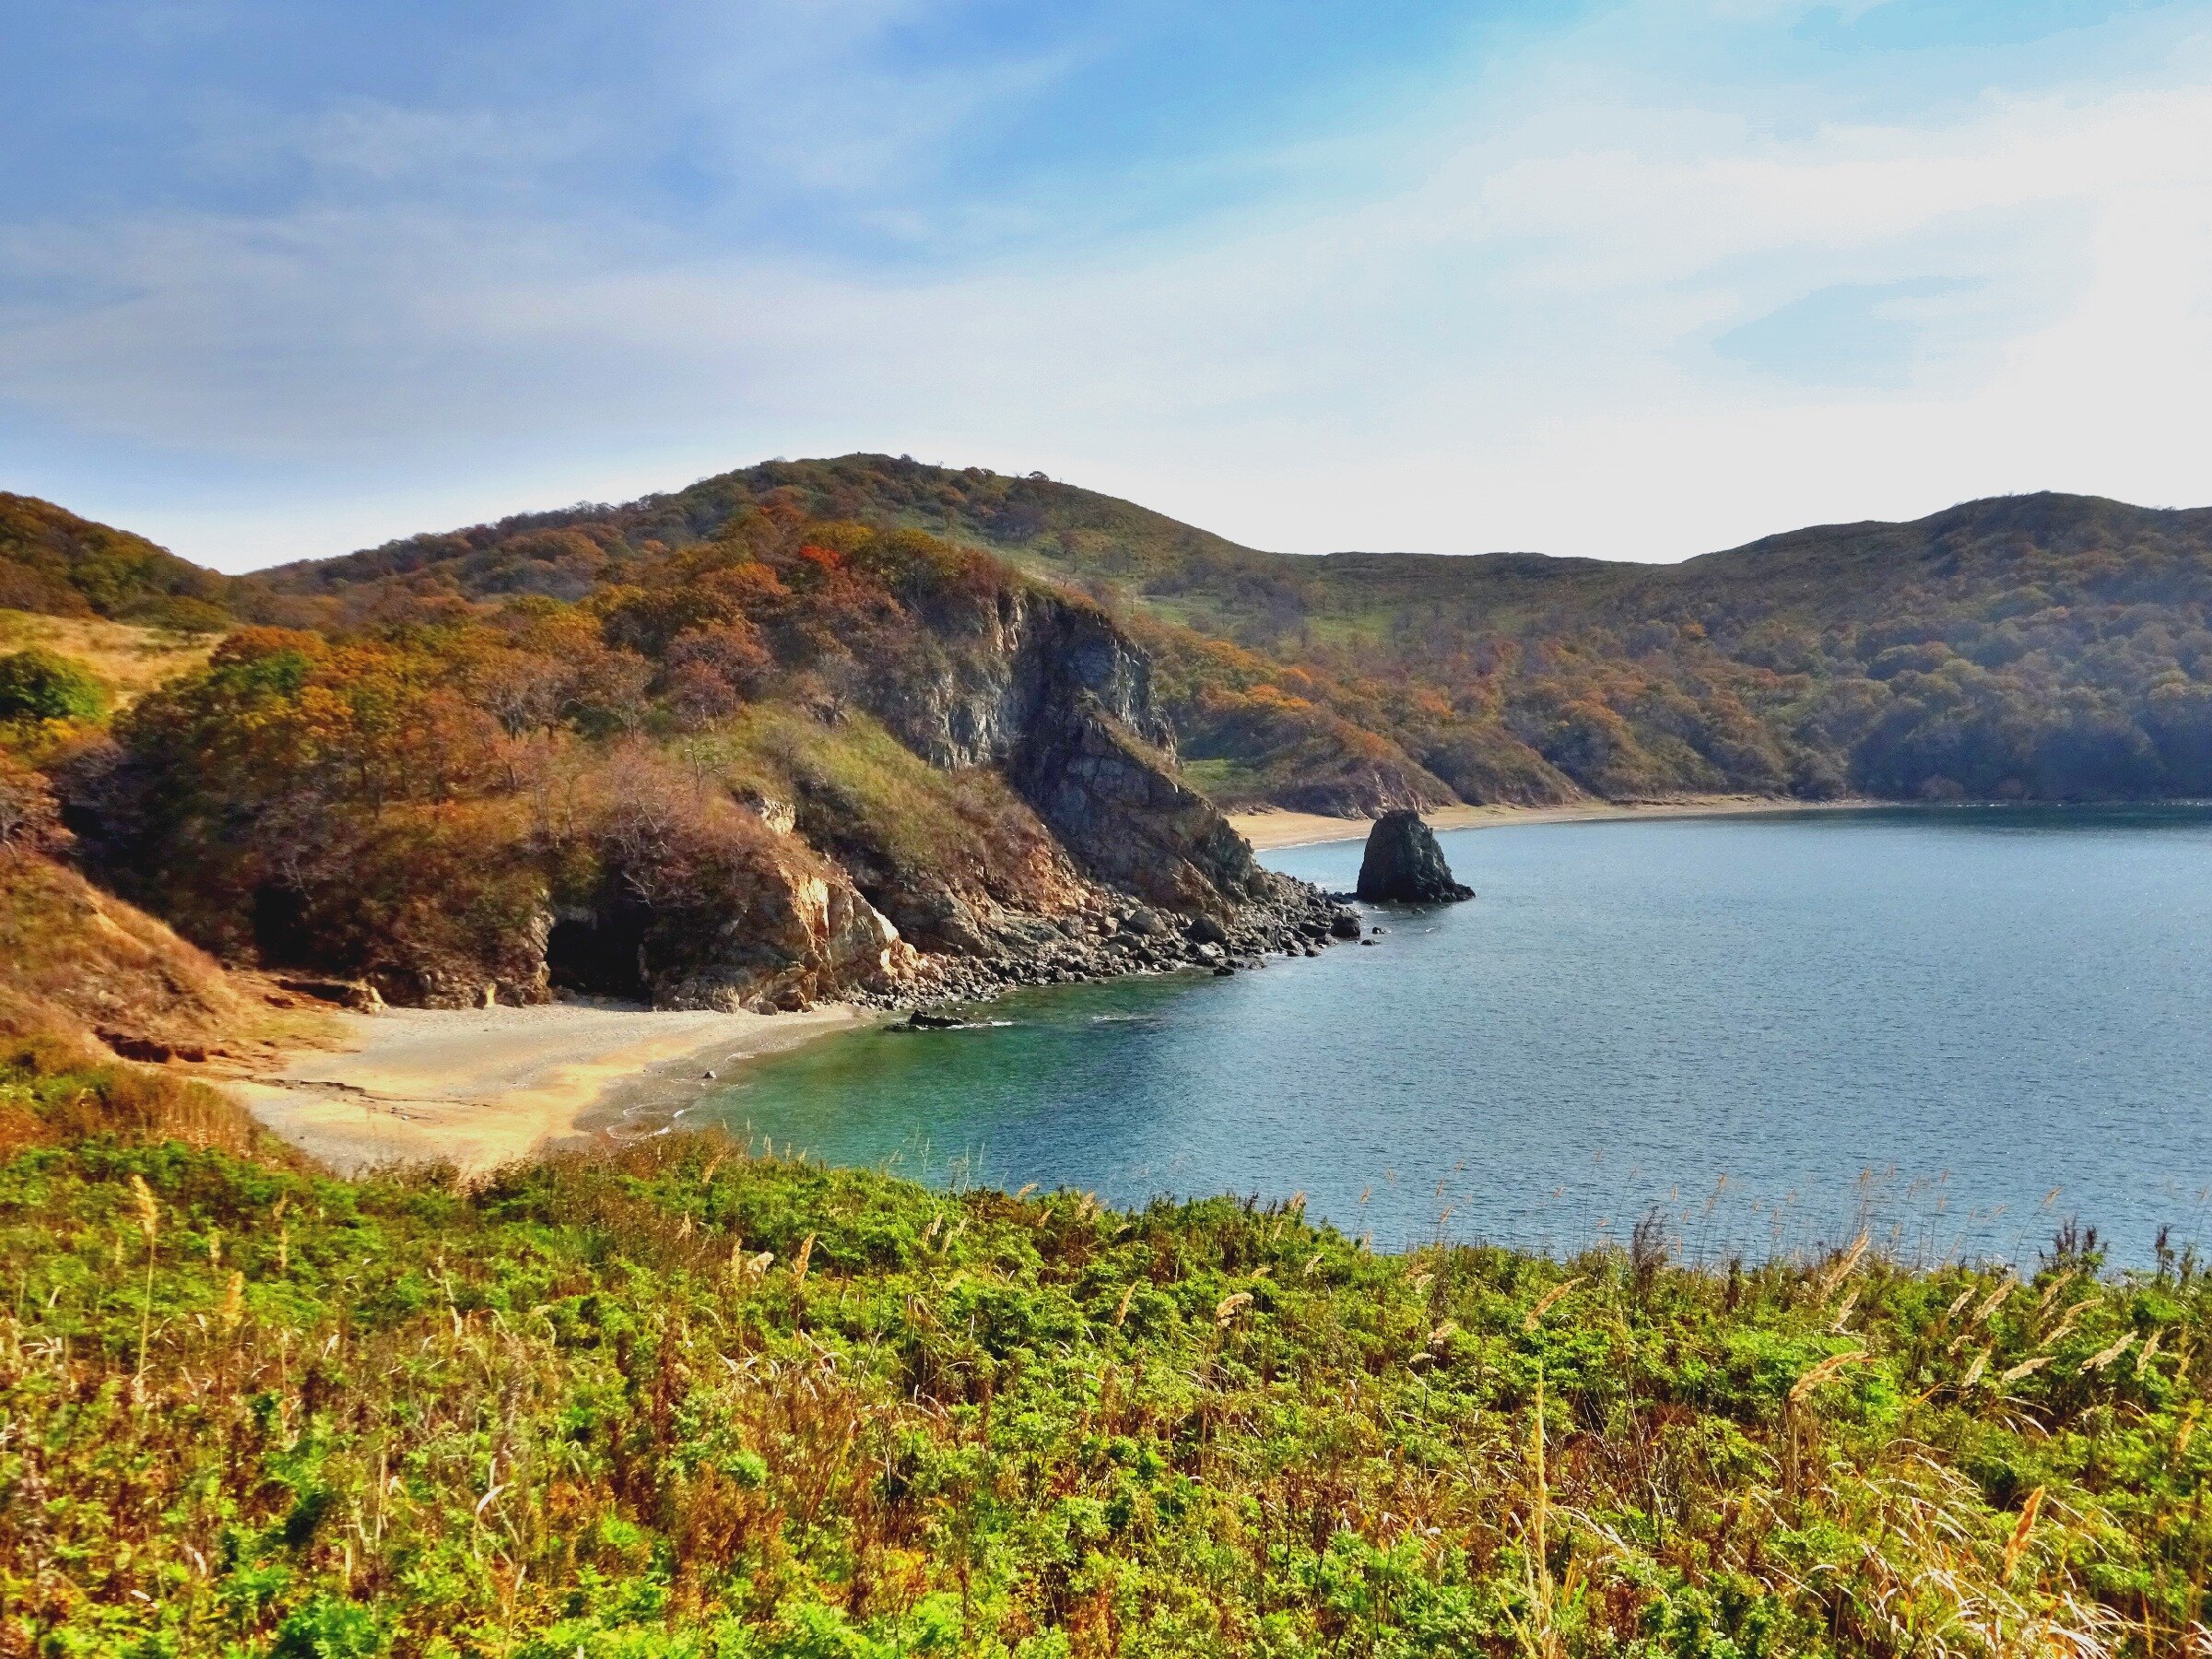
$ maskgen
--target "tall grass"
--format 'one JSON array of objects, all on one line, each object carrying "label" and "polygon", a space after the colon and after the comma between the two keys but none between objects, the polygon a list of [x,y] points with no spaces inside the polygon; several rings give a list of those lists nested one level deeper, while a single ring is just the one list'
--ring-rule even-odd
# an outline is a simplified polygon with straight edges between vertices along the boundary
[{"label": "tall grass", "polygon": [[0,1178],[0,1652],[338,1654],[898,1653],[2179,1653],[2201,1650],[2209,1524],[2203,1512],[2206,1283],[2190,1262],[2111,1277],[2077,1236],[2022,1284],[2000,1270],[1906,1271],[1872,1246],[1723,1274],[1602,1250],[1565,1262],[1446,1243],[1380,1257],[1289,1207],[1218,1200],[1118,1213],[1082,1194],[949,1194],[688,1137],[511,1171],[465,1193],[434,1171],[348,1183],[83,1121],[77,1139],[21,1148]]}]

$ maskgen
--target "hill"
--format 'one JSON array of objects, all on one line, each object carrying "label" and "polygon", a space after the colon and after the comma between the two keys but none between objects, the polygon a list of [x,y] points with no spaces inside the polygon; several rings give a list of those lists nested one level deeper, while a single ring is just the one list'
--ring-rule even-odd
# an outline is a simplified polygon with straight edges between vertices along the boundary
[{"label": "hill", "polygon": [[1371,812],[1399,804],[1655,798],[1723,790],[1819,800],[1849,792],[1894,798],[2138,798],[2212,794],[2212,511],[2158,512],[2088,498],[2044,495],[1972,502],[1912,524],[1820,526],[1666,567],[1508,553],[1455,558],[1362,552],[1303,558],[1249,549],[1125,502],[1043,479],[855,456],[756,466],[621,507],[582,506],[272,573],[286,591],[329,600],[433,579],[462,592],[582,591],[594,567],[577,547],[683,547],[764,506],[928,533],[992,552],[1105,603],[1154,656],[1162,703],[1191,775],[1220,802]]},{"label": "hill", "polygon": [[1200,959],[1230,969],[1269,950],[1307,950],[1340,918],[1312,889],[1265,873],[1213,806],[1180,782],[1148,657],[1098,606],[924,534],[813,519],[778,503],[731,510],[701,534],[670,539],[599,525],[439,538],[225,590],[241,625],[131,700],[89,665],[39,648],[0,659],[28,688],[0,708],[0,754],[31,818],[59,807],[84,867],[224,960],[363,979],[391,1001],[439,1005],[541,1001],[561,986],[694,1007],[800,1007],[824,996],[898,1003]]},{"label": "hill", "polygon": [[[1068,486],[866,457],[761,465],[636,501],[526,515],[216,585],[234,629],[205,658],[183,653],[112,698],[113,715],[16,723],[7,745],[52,778],[88,867],[222,958],[365,977],[394,1001],[534,1000],[559,984],[690,1005],[795,1006],[828,994],[907,1000],[1004,983],[1303,947],[1330,917],[1261,871],[1216,808],[1264,802],[1323,811],[1732,792],[1788,798],[2065,799],[2212,796],[2212,516],[2052,495],[1971,503],[1912,524],[1815,527],[1670,567],[1500,556],[1268,555]],[[29,517],[91,548],[99,529],[35,502]],[[53,567],[127,609],[93,556]],[[1158,935],[1130,925],[1140,908],[1175,919]]]},{"label": "hill", "polygon": [[36,498],[0,492],[0,608],[70,617],[92,616],[190,630],[217,629],[228,621],[233,581],[175,556],[141,536],[84,519]]}]

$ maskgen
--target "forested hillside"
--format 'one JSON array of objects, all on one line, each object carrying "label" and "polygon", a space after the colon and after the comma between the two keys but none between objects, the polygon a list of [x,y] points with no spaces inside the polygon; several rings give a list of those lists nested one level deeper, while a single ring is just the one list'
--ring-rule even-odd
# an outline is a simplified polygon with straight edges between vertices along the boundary
[{"label": "forested hillside", "polygon": [[89,616],[154,624],[184,630],[209,630],[225,625],[235,584],[227,578],[179,558],[138,535],[86,520],[35,498],[0,492],[0,609],[65,616]]},{"label": "forested hillside", "polygon": [[[582,508],[467,533],[480,568],[495,547],[599,524],[646,540],[702,535],[739,504],[777,499],[813,513],[913,526],[996,550],[1117,606],[1153,650],[1185,758],[1218,799],[1366,809],[1394,802],[1634,798],[1721,789],[1823,798],[1848,792],[1904,798],[2097,799],[2212,794],[2212,511],[2157,512],[2087,498],[2043,495],[1971,503],[1912,524],[1807,529],[1668,568],[1500,553],[1466,558],[1363,553],[1306,558],[1254,552],[1131,505],[1047,480],[859,455],[830,462],[771,463],[619,509]],[[429,537],[314,569],[321,582],[348,581],[432,556]]]},{"label": "forested hillside", "polygon": [[[1226,963],[1327,930],[1260,870],[1214,807],[1260,802],[1326,810],[1733,792],[1792,797],[2078,799],[2212,796],[2212,516],[2048,495],[1971,503],[1913,524],[1809,529],[1669,568],[1508,556],[1268,555],[1051,481],[856,457],[760,466],[622,506],[579,505],[233,580],[201,571],[138,538],[16,497],[0,503],[1,573],[52,620],[10,630],[48,642],[0,655],[0,812],[70,833],[83,865],[220,956],[362,976],[409,1002],[539,997],[558,983],[681,1003],[795,1004],[826,994],[904,997],[1180,960],[1203,947]],[[1124,924],[1147,904],[1199,928],[1160,942]]]},{"label": "forested hillside", "polygon": [[224,960],[361,979],[388,1000],[437,1005],[538,1001],[563,986],[684,1006],[796,1007],[823,997],[902,1002],[1201,959],[1228,970],[1270,949],[1309,949],[1336,918],[1318,894],[1264,872],[1213,806],[1179,782],[1147,657],[1098,606],[1021,576],[989,556],[914,532],[815,520],[777,502],[728,512],[704,535],[625,540],[604,528],[494,538],[489,552],[395,561],[379,579],[230,584],[233,625],[210,650],[177,649],[174,675],[134,699],[91,664],[41,646],[0,655],[0,840],[62,853]]}]

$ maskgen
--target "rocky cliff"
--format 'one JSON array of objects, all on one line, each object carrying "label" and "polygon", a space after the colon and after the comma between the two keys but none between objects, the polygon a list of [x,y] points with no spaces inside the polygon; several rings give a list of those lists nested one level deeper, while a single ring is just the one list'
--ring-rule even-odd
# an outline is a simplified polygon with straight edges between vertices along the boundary
[{"label": "rocky cliff", "polygon": [[1182,782],[1149,654],[1098,606],[928,536],[806,520],[773,504],[733,514],[706,538],[677,523],[497,526],[275,576],[270,601],[288,625],[239,629],[195,672],[140,701],[71,765],[64,793],[92,862],[220,957],[366,980],[389,1000],[443,1005],[543,999],[566,986],[689,1006],[794,1007],[827,996],[912,1003],[999,985],[1198,963],[1230,971],[1267,951],[1316,949],[1338,918],[1319,894],[1265,873],[1218,810]]}]

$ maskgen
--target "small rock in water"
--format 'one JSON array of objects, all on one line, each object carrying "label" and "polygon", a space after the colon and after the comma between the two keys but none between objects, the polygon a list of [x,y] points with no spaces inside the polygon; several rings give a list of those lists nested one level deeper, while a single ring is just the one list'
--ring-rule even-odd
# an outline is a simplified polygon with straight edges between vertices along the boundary
[{"label": "small rock in water", "polygon": [[711,1067],[702,1072],[702,1080],[715,1080],[717,1077],[716,1071]]},{"label": "small rock in water", "polygon": [[1359,899],[1365,902],[1439,903],[1472,899],[1474,891],[1454,880],[1431,830],[1413,809],[1403,809],[1386,813],[1377,820],[1366,846],[1357,890]]}]

